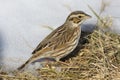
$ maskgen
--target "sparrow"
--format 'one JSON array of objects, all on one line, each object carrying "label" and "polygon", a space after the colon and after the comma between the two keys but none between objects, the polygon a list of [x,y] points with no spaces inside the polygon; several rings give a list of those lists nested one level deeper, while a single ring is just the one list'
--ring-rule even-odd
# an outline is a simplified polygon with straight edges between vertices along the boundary
[{"label": "sparrow", "polygon": [[52,61],[58,61],[62,58],[66,56],[72,52],[76,47],[78,44],[80,38],[81,32],[81,24],[87,19],[91,18],[91,16],[82,11],[75,11],[71,13],[70,14],[67,18],[63,25],[62,25],[56,29],[51,32],[47,37],[43,39],[40,43],[32,53],[33,55],[22,65],[18,68],[18,70],[22,70],[23,69],[27,66],[32,63],[42,61],[40,60],[48,59]]}]

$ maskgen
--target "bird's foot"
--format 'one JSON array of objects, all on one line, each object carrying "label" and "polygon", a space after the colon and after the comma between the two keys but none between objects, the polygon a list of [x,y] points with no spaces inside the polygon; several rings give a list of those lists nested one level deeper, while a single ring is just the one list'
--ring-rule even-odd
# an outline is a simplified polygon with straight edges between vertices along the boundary
[{"label": "bird's foot", "polygon": [[58,63],[63,64],[69,66],[69,64],[65,62],[59,61],[57,61]]}]

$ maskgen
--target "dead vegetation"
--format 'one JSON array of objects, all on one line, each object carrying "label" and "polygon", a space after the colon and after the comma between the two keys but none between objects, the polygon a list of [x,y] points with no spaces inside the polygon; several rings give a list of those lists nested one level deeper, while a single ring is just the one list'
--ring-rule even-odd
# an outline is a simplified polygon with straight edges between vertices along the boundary
[{"label": "dead vegetation", "polygon": [[38,73],[37,76],[32,74],[33,73],[26,72],[18,73],[14,73],[14,75],[12,76],[8,75],[7,73],[1,72],[0,76],[2,80],[3,77],[4,79],[5,80],[120,80],[120,44],[120,36],[114,33],[108,32],[104,32],[100,30],[94,30],[94,32],[85,38],[88,40],[88,43],[84,44],[82,49],[79,49],[78,55],[67,60],[65,62],[69,64],[69,66],[64,65],[56,66],[59,63],[52,64],[54,65],[50,68],[46,68],[48,67],[41,69],[37,70]]}]

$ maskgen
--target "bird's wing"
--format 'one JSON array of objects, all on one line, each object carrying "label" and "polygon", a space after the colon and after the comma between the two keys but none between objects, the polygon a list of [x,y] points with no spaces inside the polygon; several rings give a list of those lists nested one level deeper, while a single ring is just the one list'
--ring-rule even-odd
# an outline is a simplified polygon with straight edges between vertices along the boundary
[{"label": "bird's wing", "polygon": [[[59,26],[58,28],[51,32],[46,38],[42,40],[36,48],[32,53],[33,54],[34,54],[38,51],[40,50],[47,45],[49,45],[47,44],[51,41],[52,37],[55,37],[52,35],[56,35],[54,34],[61,29]],[[61,27],[62,27],[62,26],[61,25]]]}]

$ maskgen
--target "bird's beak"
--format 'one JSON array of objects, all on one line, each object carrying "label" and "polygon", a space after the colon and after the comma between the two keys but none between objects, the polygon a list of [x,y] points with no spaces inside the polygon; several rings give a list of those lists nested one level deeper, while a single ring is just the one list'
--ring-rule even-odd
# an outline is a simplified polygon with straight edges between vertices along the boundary
[{"label": "bird's beak", "polygon": [[87,14],[86,15],[85,19],[89,19],[93,17]]}]

